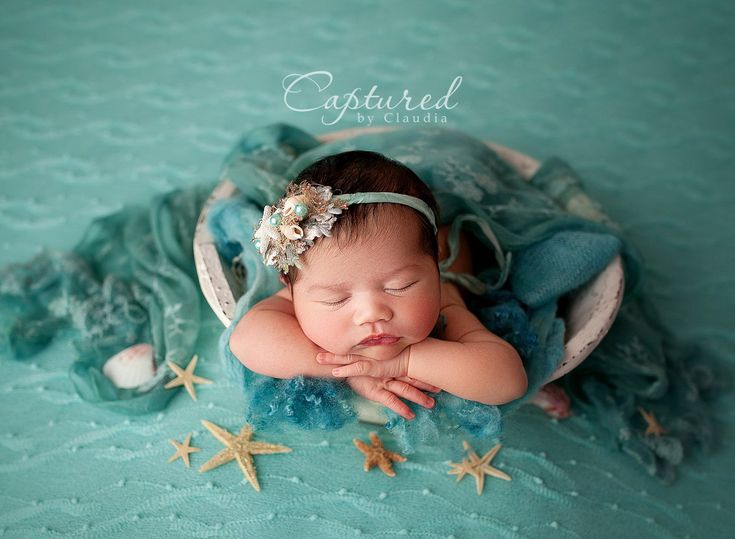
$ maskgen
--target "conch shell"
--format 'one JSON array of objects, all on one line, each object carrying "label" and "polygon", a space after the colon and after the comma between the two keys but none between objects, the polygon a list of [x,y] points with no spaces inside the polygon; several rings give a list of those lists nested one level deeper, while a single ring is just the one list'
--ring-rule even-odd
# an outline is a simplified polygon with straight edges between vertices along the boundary
[{"label": "conch shell", "polygon": [[154,377],[156,372],[156,367],[154,357],[154,351],[152,345],[145,343],[141,343],[122,350],[108,359],[105,363],[102,370],[104,375],[111,380],[114,385],[119,388],[134,388],[140,386]]},{"label": "conch shell", "polygon": [[281,225],[280,229],[282,233],[287,239],[292,240],[297,240],[302,238],[304,234],[303,230],[300,226],[296,225]]}]

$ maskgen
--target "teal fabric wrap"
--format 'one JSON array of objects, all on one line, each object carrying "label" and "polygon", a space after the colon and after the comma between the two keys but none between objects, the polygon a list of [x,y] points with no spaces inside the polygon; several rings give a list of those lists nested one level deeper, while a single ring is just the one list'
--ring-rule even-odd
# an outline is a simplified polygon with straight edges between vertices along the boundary
[{"label": "teal fabric wrap", "polygon": [[[612,235],[574,231],[563,231],[554,234],[551,238],[533,245],[522,251],[516,259],[512,280],[512,289],[520,300],[530,307],[537,308],[560,297],[566,292],[587,281],[601,272],[620,250],[621,244],[620,239]],[[548,275],[547,279],[539,280],[538,275]]]},{"label": "teal fabric wrap", "polygon": [[[387,409],[388,424],[406,453],[411,453],[416,445],[457,433],[470,438],[488,439],[501,433],[504,418],[541,388],[563,357],[564,326],[556,311],[560,299],[601,271],[617,253],[622,256],[626,286],[620,315],[603,344],[578,368],[561,380],[576,406],[592,417],[607,443],[627,453],[664,482],[672,481],[686,449],[711,446],[715,432],[707,414],[707,398],[725,385],[693,347],[676,343],[670,333],[656,325],[657,315],[642,295],[643,265],[638,251],[622,236],[619,226],[604,215],[602,208],[585,194],[580,178],[568,164],[557,158],[547,159],[528,182],[482,142],[460,132],[447,129],[405,129],[377,134],[366,134],[325,144],[291,125],[273,124],[246,132],[225,161],[220,177],[235,182],[241,195],[216,204],[210,213],[210,225],[225,261],[244,265],[246,280],[232,326],[223,334],[219,344],[230,379],[244,388],[249,400],[247,419],[263,429],[287,420],[306,428],[337,428],[356,417],[344,383],[298,377],[291,380],[274,380],[249,371],[231,354],[228,344],[233,327],[246,311],[281,288],[276,269],[265,267],[249,241],[266,204],[274,204],[301,170],[323,156],[354,149],[377,151],[406,164],[431,188],[440,206],[440,224],[451,224],[449,243],[452,256],[440,266],[443,278],[452,280],[474,293],[467,306],[488,328],[515,346],[523,359],[530,381],[527,396],[502,406],[487,406],[440,393],[432,410],[412,405],[417,417],[409,423]],[[455,256],[460,228],[470,233],[478,248],[472,251],[477,275],[454,275],[445,271]],[[644,437],[645,426],[638,407],[654,411],[658,419],[672,426],[665,437]]]},{"label": "teal fabric wrap", "polygon": [[[157,196],[148,207],[129,206],[114,214],[94,220],[79,243],[69,252],[45,250],[26,263],[8,265],[0,270],[0,346],[5,354],[17,360],[27,360],[42,351],[56,338],[70,339],[76,352],[70,367],[69,375],[79,395],[86,401],[117,412],[135,415],[162,410],[181,388],[165,389],[164,384],[176,375],[165,364],[166,359],[185,366],[191,358],[200,327],[201,296],[197,284],[191,246],[197,217],[203,203],[214,185],[210,184]],[[118,389],[101,371],[107,359],[121,350],[137,343],[150,343],[154,347],[157,370],[155,378],[144,386],[133,389]]]}]

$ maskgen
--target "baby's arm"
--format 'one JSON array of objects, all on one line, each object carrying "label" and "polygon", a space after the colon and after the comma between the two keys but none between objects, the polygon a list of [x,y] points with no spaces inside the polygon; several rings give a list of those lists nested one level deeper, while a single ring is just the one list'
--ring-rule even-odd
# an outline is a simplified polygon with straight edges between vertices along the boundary
[{"label": "baby's arm", "polygon": [[305,335],[293,313],[293,308],[286,299],[274,295],[256,304],[242,317],[231,335],[229,343],[232,353],[249,369],[260,374],[276,378],[290,378],[300,375],[312,377],[333,378],[330,367],[318,364],[314,358],[322,349],[314,343]]},{"label": "baby's arm", "polygon": [[528,385],[526,373],[521,359],[514,347],[488,330],[467,308],[453,283],[442,283],[443,290],[450,299],[443,301],[442,312],[446,318],[445,341],[430,337],[409,347],[407,376],[429,384],[435,385],[454,395],[486,404],[502,404],[519,398],[525,394]]}]

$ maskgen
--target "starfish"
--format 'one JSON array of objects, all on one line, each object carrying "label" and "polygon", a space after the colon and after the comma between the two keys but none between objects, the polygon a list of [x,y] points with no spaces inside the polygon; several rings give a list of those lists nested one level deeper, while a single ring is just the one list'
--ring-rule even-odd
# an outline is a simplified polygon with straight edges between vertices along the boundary
[{"label": "starfish", "polygon": [[187,468],[190,467],[189,457],[189,453],[201,451],[201,448],[191,447],[189,446],[192,434],[190,432],[183,444],[178,442],[175,440],[169,440],[177,449],[176,453],[169,458],[168,463],[172,462],[178,458],[181,458],[184,462]]},{"label": "starfish", "polygon": [[512,480],[510,476],[490,465],[490,462],[495,456],[502,446],[498,444],[489,451],[481,458],[476,454],[467,441],[463,441],[464,448],[468,451],[469,459],[465,459],[460,463],[449,463],[454,468],[447,473],[457,475],[457,483],[468,473],[476,478],[477,494],[481,496],[484,485],[484,478],[486,474],[509,481]]},{"label": "starfish", "polygon": [[367,473],[376,464],[387,476],[394,477],[396,474],[392,467],[392,462],[405,462],[407,458],[397,453],[386,450],[383,446],[382,442],[375,432],[370,432],[371,445],[368,445],[364,442],[358,439],[352,439],[355,445],[366,457],[364,465],[364,469]]},{"label": "starfish", "polygon": [[260,488],[252,455],[259,454],[268,454],[289,452],[293,450],[288,447],[260,441],[252,441],[251,438],[253,433],[251,425],[246,424],[241,428],[240,433],[236,436],[224,429],[206,420],[202,420],[202,424],[211,432],[213,436],[227,446],[199,468],[199,473],[204,472],[236,459],[243,473],[255,490],[259,492]]},{"label": "starfish", "polygon": [[665,428],[660,425],[652,412],[646,412],[643,408],[639,407],[638,409],[648,424],[644,436],[652,434],[658,437],[667,432]]},{"label": "starfish", "polygon": [[194,355],[187,366],[185,370],[184,370],[179,366],[170,361],[166,361],[169,366],[178,376],[163,387],[167,389],[174,387],[185,385],[187,391],[193,400],[197,401],[193,383],[206,384],[212,383],[212,380],[197,376],[193,374],[195,368],[198,360],[198,355]]}]

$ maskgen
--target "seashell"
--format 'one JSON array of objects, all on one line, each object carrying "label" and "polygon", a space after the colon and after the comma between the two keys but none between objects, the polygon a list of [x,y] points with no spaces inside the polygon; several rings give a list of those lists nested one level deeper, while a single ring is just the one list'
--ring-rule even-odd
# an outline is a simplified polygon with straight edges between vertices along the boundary
[{"label": "seashell", "polygon": [[302,238],[304,234],[302,228],[297,225],[283,225],[280,229],[283,234],[287,239],[292,240],[297,240]]},{"label": "seashell", "polygon": [[571,404],[570,398],[562,387],[552,384],[546,384],[533,396],[531,403],[541,408],[550,416],[556,418],[563,419],[572,415]]},{"label": "seashell", "polygon": [[132,346],[121,351],[109,358],[105,363],[102,370],[104,375],[111,380],[114,385],[119,388],[135,388],[145,383],[155,376],[156,368],[154,357],[154,351],[152,345],[145,343],[141,343]]}]

